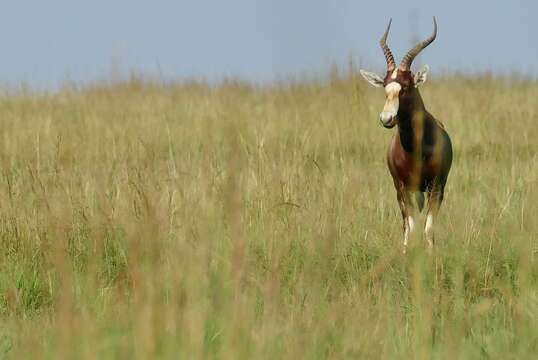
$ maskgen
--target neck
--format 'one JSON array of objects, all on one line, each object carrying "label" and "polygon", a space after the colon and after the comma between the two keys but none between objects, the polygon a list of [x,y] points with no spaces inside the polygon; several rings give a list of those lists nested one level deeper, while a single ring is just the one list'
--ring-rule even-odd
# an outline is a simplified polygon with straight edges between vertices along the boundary
[{"label": "neck", "polygon": [[411,153],[420,148],[423,130],[424,122],[427,113],[423,101],[417,89],[411,101],[405,102],[401,101],[398,113],[398,128],[401,145],[405,151]]}]

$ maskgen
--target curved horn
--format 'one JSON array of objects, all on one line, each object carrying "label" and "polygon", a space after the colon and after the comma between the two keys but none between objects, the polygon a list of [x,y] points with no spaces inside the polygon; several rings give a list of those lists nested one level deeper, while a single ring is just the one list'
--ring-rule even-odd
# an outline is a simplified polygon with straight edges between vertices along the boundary
[{"label": "curved horn", "polygon": [[380,45],[383,51],[384,55],[386,59],[387,65],[388,70],[391,71],[395,69],[396,67],[395,61],[390,49],[389,48],[386,43],[386,41],[391,25],[392,20],[391,18],[384,34],[380,40]]},{"label": "curved horn", "polygon": [[431,43],[435,40],[437,33],[437,26],[436,19],[437,18],[433,17],[434,26],[434,30],[432,35],[428,38],[420,42],[407,53],[403,58],[400,64],[400,69],[405,71],[406,70],[410,70],[411,64],[415,57],[425,48]]}]

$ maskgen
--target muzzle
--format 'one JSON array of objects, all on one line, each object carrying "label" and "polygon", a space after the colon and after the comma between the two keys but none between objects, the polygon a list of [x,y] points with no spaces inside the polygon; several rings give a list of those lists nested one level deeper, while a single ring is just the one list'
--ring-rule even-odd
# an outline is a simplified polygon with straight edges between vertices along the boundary
[{"label": "muzzle", "polygon": [[392,128],[396,125],[397,119],[396,113],[388,112],[382,112],[379,117],[380,123],[383,127],[388,128]]}]

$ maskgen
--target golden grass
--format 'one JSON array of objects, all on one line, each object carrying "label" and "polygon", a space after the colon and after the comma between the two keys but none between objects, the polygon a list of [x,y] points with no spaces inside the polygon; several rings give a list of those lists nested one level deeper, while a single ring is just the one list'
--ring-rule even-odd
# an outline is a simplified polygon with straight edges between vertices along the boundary
[{"label": "golden grass", "polygon": [[382,92],[372,89],[355,75],[334,76],[328,83],[308,81],[261,88],[230,81],[215,87],[196,83],[165,87],[149,82],[133,81],[123,85],[64,90],[54,95],[5,95],[0,98],[1,141],[0,216],[0,357],[17,359],[42,358],[172,358],[261,359],[302,358],[532,358],[538,355],[538,191],[538,83],[515,79],[450,76],[428,82],[421,90],[428,109],[444,123],[453,140],[455,157],[436,231],[437,245],[434,256],[427,256],[422,239],[408,255],[401,255],[401,220],[384,157],[392,131],[381,128],[376,119],[384,100]]}]

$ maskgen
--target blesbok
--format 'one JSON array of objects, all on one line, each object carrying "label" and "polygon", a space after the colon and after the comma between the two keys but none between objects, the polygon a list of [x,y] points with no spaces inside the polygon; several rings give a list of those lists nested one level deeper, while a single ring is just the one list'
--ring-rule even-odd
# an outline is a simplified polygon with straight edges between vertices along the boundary
[{"label": "blesbok", "polygon": [[397,131],[390,144],[387,155],[388,167],[396,189],[398,202],[403,217],[404,253],[415,227],[416,215],[414,200],[420,212],[424,206],[424,191],[428,200],[426,221],[424,231],[429,248],[432,249],[434,241],[433,224],[443,199],[445,186],[452,162],[452,147],[450,138],[442,123],[436,120],[426,109],[417,88],[426,81],[429,69],[427,65],[415,74],[411,70],[411,65],[415,57],[435,39],[437,34],[437,24],[434,16],[434,30],[432,35],[412,48],[404,57],[397,68],[390,49],[386,43],[392,20],[390,21],[384,34],[381,38],[380,44],[386,59],[387,71],[384,78],[370,72],[360,70],[361,75],[373,86],[385,88],[386,102],[379,117],[380,123],[386,128],[397,126]]}]

